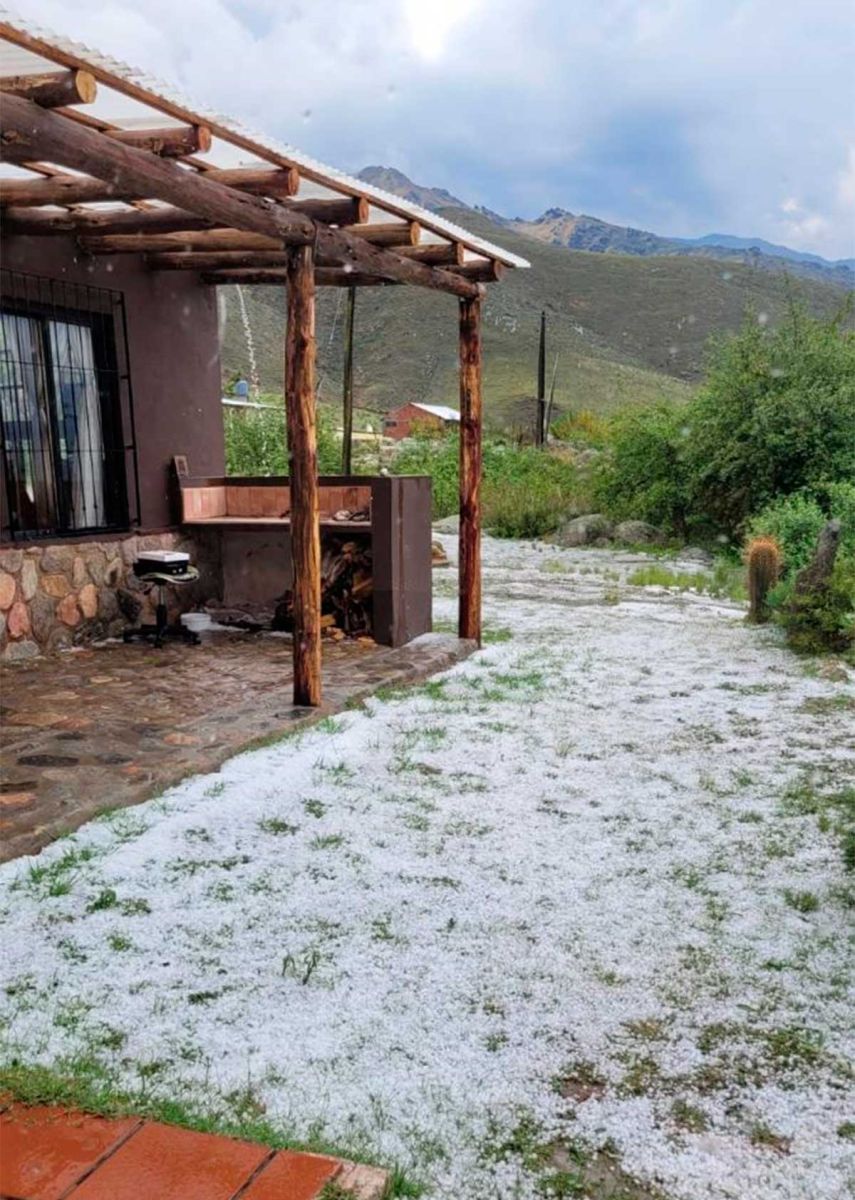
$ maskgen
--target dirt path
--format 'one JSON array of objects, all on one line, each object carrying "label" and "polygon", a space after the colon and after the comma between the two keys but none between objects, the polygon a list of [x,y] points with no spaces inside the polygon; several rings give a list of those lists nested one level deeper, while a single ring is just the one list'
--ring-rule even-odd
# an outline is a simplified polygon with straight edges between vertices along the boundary
[{"label": "dirt path", "polygon": [[[324,1138],[352,1154],[398,1163],[442,1200],[515,1200],[576,1195],[587,1177],[591,1196],[665,1194],[672,1200],[843,1200],[852,1178],[851,876],[845,872],[838,833],[844,790],[855,785],[852,681],[823,679],[780,647],[775,632],[748,629],[735,606],[629,588],[624,580],[633,558],[486,542],[486,607],[492,638],[484,652],[413,693],[378,699],[297,739],[230,761],[219,774],[189,781],[157,801],[89,826],[34,861],[0,868],[6,1059],[15,1054],[68,1070],[76,1057],[106,1087],[134,1087],[246,1123],[261,1119],[301,1139]],[[453,616],[453,572],[437,575],[439,620]],[[627,1176],[604,1168],[604,1146]]]}]

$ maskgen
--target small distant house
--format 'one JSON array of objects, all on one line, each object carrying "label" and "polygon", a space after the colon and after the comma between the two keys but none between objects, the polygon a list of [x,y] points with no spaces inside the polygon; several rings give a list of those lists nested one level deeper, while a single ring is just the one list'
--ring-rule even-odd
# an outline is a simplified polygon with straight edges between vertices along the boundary
[{"label": "small distant house", "polygon": [[388,413],[384,420],[384,434],[388,437],[398,440],[411,436],[421,430],[436,432],[447,431],[460,423],[460,413],[451,407],[410,402]]}]

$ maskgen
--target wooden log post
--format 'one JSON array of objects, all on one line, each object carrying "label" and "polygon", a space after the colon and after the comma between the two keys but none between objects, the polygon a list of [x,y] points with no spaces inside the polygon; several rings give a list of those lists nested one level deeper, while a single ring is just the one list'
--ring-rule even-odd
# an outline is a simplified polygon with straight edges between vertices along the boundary
[{"label": "wooden log post", "polygon": [[482,464],[481,310],[481,302],[478,298],[460,300],[460,467],[459,486],[460,508],[459,539],[459,615],[458,630],[460,638],[476,640],[481,645],[481,515],[480,492]]},{"label": "wooden log post", "polygon": [[287,326],[285,350],[285,378],[291,509],[291,545],[293,576],[293,697],[295,705],[318,707],[322,698],[321,665],[321,578],[315,398],[315,351],[314,254],[311,246],[290,247],[287,271]]}]

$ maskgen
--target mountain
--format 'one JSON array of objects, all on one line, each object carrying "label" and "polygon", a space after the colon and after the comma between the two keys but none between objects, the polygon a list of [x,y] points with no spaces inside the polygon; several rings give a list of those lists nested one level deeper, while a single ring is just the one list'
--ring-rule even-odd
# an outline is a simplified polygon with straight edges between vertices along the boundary
[{"label": "mountain", "polygon": [[[687,255],[719,258],[731,262],[746,262],[759,269],[781,272],[786,270],[794,274],[855,289],[855,259],[832,261],[813,254],[798,251],[757,238],[747,238],[715,233],[692,239],[663,236],[631,227],[620,226],[589,215],[578,215],[555,206],[536,219],[506,218],[483,208],[476,209],[500,226],[513,228],[529,236],[574,250],[637,255]],[[416,184],[401,172],[392,168],[369,166],[359,173],[360,178],[435,211],[450,207],[465,208],[464,204],[445,191]]]},{"label": "mountain", "polygon": [[359,172],[357,178],[401,197],[424,208],[435,211],[447,208],[466,208],[466,204],[444,189],[428,187],[413,183],[406,175],[394,168],[379,166],[367,166]]},{"label": "mountain", "polygon": [[[793,292],[816,314],[838,311],[843,293],[839,287],[809,279],[796,280],[737,261],[727,267],[710,257],[640,255],[575,251],[533,238],[510,225],[499,227],[475,210],[444,209],[444,216],[530,260],[531,270],[509,270],[502,283],[488,287],[484,308],[485,406],[487,421],[507,427],[518,425],[534,391],[540,311],[547,312],[549,380],[555,364],[555,396],[558,409],[608,411],[623,405],[687,395],[701,376],[708,335],[737,329],[749,309],[776,323]],[[355,332],[355,393],[358,406],[381,413],[407,401],[457,405],[457,307],[451,297],[413,287],[363,288],[357,292]],[[264,389],[282,392],[284,297],[279,288],[249,287],[242,291]],[[322,404],[340,406],[345,295],[341,288],[319,289],[317,306],[318,392]],[[219,288],[223,331],[223,363],[226,371],[248,371],[246,337],[235,288]]]}]

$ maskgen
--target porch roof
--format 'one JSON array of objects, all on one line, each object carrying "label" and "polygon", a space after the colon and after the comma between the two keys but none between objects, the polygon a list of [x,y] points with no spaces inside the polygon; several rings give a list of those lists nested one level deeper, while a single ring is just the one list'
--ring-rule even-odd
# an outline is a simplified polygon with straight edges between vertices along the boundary
[{"label": "porch roof", "polygon": [[[233,185],[260,197],[271,208],[305,216],[376,248],[378,253],[350,266],[349,278],[319,277],[318,283],[413,282],[463,294],[458,288],[442,286],[450,274],[474,284],[497,280],[505,268],[528,267],[525,260],[426,209],[318,161],[291,146],[246,129],[239,122],[191,102],[169,86],[87,46],[48,31],[0,6],[0,87],[7,96],[27,94],[15,89],[11,78],[29,78],[59,71],[85,71],[98,82],[95,98],[58,106],[48,115],[130,145],[153,146],[133,141],[134,134],[170,131],[178,146],[154,147],[155,153],[191,175]],[[6,143],[0,181],[8,185],[3,211],[10,232],[76,232],[92,254],[132,250],[150,252],[150,266],[169,270],[186,266],[205,272],[209,281],[278,282],[276,253],[284,245],[241,227],[238,238],[210,237],[223,222],[199,220],[198,208],[185,228],[173,228],[180,211],[154,189],[150,194],[114,188],[112,197],[93,187],[90,200],[73,184],[88,177],[67,158],[61,163],[12,155]],[[65,204],[57,189],[28,197],[15,182],[53,179],[72,185]],[[435,281],[426,283],[426,272],[389,273],[393,259],[425,267]],[[270,172],[270,195],[253,173]],[[195,132],[181,153],[181,132]],[[116,229],[130,231],[126,242],[117,241]],[[376,264],[376,273],[366,274],[368,262]],[[231,278],[216,273],[232,269]],[[332,260],[333,274],[341,265]]]}]

